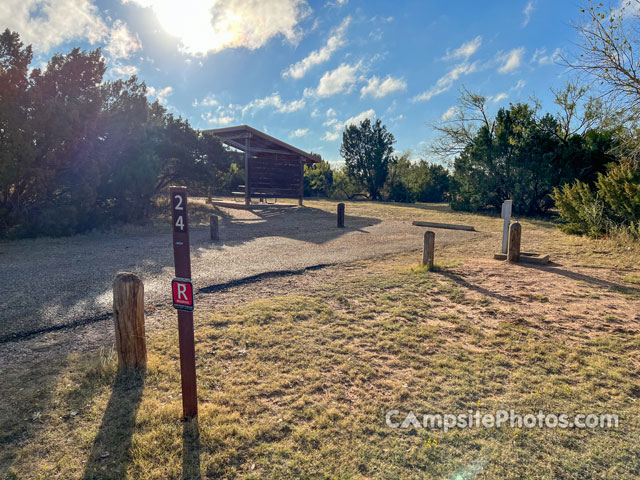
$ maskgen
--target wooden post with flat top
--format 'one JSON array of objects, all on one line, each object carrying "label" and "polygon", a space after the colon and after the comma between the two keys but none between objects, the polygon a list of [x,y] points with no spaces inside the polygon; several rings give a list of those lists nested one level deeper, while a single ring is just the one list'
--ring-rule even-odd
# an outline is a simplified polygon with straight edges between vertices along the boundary
[{"label": "wooden post with flat top", "polygon": [[426,231],[424,234],[424,240],[422,261],[422,265],[428,267],[429,271],[433,268],[434,262],[435,238],[435,233],[432,231]]},{"label": "wooden post with flat top", "polygon": [[345,224],[345,204],[343,203],[338,203],[337,208],[337,227],[340,228],[344,228]]},{"label": "wooden post with flat top", "polygon": [[144,286],[140,278],[132,273],[117,273],[113,283],[113,305],[116,345],[119,368],[125,369],[140,368],[146,368],[147,357],[145,333],[144,302]]},{"label": "wooden post with flat top", "polygon": [[520,222],[515,222],[509,226],[509,237],[507,258],[508,262],[513,263],[518,262],[520,258],[521,238],[521,232],[522,230]]},{"label": "wooden post with flat top", "polygon": [[219,221],[218,216],[214,215],[213,214],[210,218],[210,239],[215,242],[219,241]]}]

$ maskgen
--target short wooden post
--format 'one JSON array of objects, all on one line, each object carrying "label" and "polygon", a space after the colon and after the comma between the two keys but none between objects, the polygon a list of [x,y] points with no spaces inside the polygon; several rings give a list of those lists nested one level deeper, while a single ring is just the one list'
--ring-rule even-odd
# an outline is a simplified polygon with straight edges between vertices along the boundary
[{"label": "short wooden post", "polygon": [[217,216],[216,215],[212,215],[211,217],[210,215],[210,239],[215,242],[219,241],[219,220]]},{"label": "short wooden post", "polygon": [[337,227],[340,228],[344,228],[345,224],[345,204],[340,202],[337,206]]},{"label": "short wooden post", "polygon": [[434,264],[435,234],[434,231],[426,231],[424,234],[424,240],[422,261],[422,265],[428,267],[428,269],[432,269]]},{"label": "short wooden post", "polygon": [[518,262],[520,257],[521,235],[522,228],[520,222],[515,222],[509,226],[509,236],[508,251],[507,258],[508,262],[514,263]]},{"label": "short wooden post", "polygon": [[132,368],[145,368],[147,359],[144,314],[144,286],[140,278],[132,273],[117,273],[113,283],[113,302],[116,345],[118,355],[119,367],[127,369]]},{"label": "short wooden post", "polygon": [[211,203],[212,199],[211,192],[211,187],[208,187],[207,194],[207,203]]}]

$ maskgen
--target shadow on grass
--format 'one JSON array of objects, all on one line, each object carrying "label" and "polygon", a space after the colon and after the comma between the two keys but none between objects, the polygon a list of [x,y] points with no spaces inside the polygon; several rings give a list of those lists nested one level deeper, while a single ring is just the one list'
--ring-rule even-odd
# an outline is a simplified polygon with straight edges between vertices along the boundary
[{"label": "shadow on grass", "polygon": [[524,267],[552,273],[566,277],[573,280],[588,283],[595,286],[605,288],[612,291],[626,295],[636,296],[640,296],[640,289],[635,287],[630,287],[606,280],[561,268],[562,265],[553,263],[545,266],[530,264],[519,263]]},{"label": "shadow on grass", "polygon": [[201,452],[199,426],[197,418],[189,421],[184,421],[183,426],[183,467],[182,480],[202,480],[201,472],[200,457]]},{"label": "shadow on grass", "polygon": [[112,393],[103,416],[102,422],[90,453],[83,477],[86,480],[108,479],[110,478],[117,479],[125,476],[130,459],[130,449],[135,426],[137,413],[142,397],[145,380],[145,371],[132,371],[119,373],[113,386]]},{"label": "shadow on grass", "polygon": [[449,279],[454,282],[460,286],[477,292],[487,297],[490,297],[500,301],[514,303],[512,302],[517,302],[517,299],[491,291],[478,285],[473,284],[465,280],[460,276],[442,269],[434,269],[433,272],[434,273],[441,275]]}]

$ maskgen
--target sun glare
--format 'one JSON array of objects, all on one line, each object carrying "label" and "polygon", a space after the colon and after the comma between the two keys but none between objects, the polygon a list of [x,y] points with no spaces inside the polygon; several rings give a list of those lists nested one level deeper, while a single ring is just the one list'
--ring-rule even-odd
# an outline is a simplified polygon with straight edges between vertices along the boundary
[{"label": "sun glare", "polygon": [[304,0],[186,0],[179,2],[172,0],[124,0],[152,10],[163,30],[168,34],[181,40],[183,51],[195,55],[204,55],[227,48],[242,47],[250,49],[260,48],[275,36],[282,35],[289,43],[296,44],[301,36],[301,31],[298,27],[300,20],[307,16],[310,10]]}]

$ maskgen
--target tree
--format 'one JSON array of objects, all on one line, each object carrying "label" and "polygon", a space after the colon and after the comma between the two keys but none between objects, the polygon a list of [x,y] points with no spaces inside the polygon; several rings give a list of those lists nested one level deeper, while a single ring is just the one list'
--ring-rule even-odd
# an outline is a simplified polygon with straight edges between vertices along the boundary
[{"label": "tree", "polygon": [[105,62],[99,49],[88,52],[76,48],[66,55],[55,54],[43,70],[36,68],[28,76],[28,68],[32,58],[31,48],[23,46],[17,33],[6,30],[0,37],[0,233],[4,236],[67,235],[115,222],[140,221],[149,215],[154,197],[172,182],[185,184],[202,192],[209,186],[231,180],[236,174],[232,169],[232,157],[217,138],[197,132],[183,119],[169,114],[159,102],[148,103],[146,85],[135,77],[104,83]]},{"label": "tree", "polygon": [[33,56],[31,47],[22,45],[18,34],[7,29],[0,36],[0,222],[0,232],[17,221],[23,210],[23,200],[21,193],[26,187],[24,173],[33,163],[33,147],[27,126],[29,114],[27,99],[27,92],[29,85],[28,68]]},{"label": "tree", "polygon": [[329,198],[333,191],[333,171],[329,163],[324,160],[311,165],[305,165],[304,174],[304,181],[305,195],[322,195]]},{"label": "tree", "polygon": [[486,98],[481,95],[474,93],[463,87],[459,98],[451,116],[431,125],[439,135],[431,144],[429,149],[432,154],[444,161],[451,161],[453,157],[461,154],[473,141],[480,128],[484,128],[489,134],[493,133],[494,124],[486,112]]},{"label": "tree", "polygon": [[638,18],[640,0],[623,0],[619,9],[607,8],[602,3],[594,4],[593,0],[589,0],[580,11],[587,19],[574,27],[582,38],[578,56],[573,58],[564,57],[564,61],[573,68],[598,80],[603,89],[603,93],[623,102],[627,109],[633,110],[640,105],[640,73],[636,50],[639,40],[637,26],[633,24]]},{"label": "tree", "polygon": [[340,152],[345,162],[348,174],[368,192],[370,198],[375,200],[380,198],[380,192],[388,176],[390,164],[394,161],[393,155],[395,139],[378,118],[373,125],[369,119],[364,119],[359,126],[351,125],[347,126],[344,131]]}]

